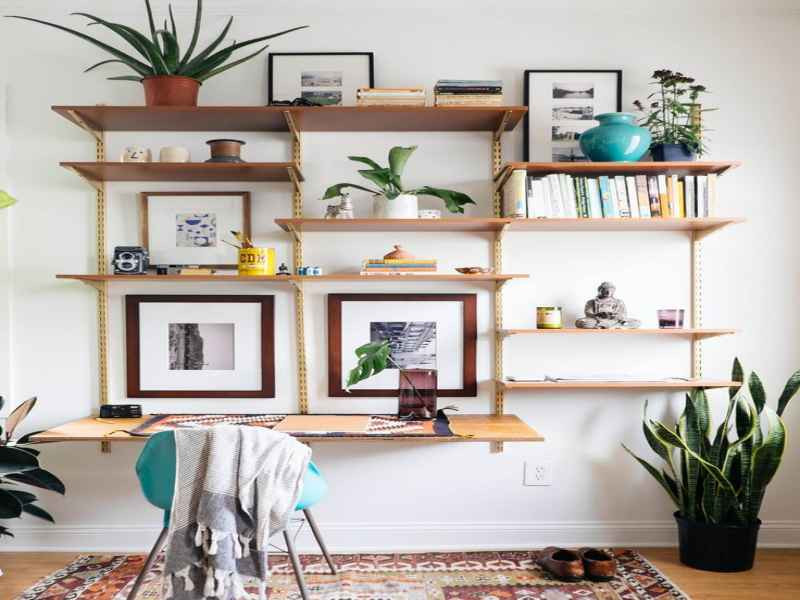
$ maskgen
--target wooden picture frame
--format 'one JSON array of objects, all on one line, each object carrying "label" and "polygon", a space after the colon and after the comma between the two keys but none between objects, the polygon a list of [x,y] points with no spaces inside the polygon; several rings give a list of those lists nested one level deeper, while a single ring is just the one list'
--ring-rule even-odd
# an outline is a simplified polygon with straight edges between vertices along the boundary
[{"label": "wooden picture frame", "polygon": [[[151,248],[149,219],[150,215],[149,198],[170,197],[242,197],[242,231],[248,238],[252,238],[251,223],[251,193],[247,191],[160,191],[158,192],[139,192],[139,225],[140,245],[149,252]],[[190,262],[185,263],[170,261],[165,262],[155,261],[151,258],[151,265],[162,264],[178,265],[189,264],[218,269],[232,269],[237,267],[238,260],[228,263],[220,263]],[[219,235],[229,235],[228,229],[218,230]],[[224,245],[220,238],[218,244]]]},{"label": "wooden picture frame", "polygon": [[[132,398],[275,398],[274,315],[274,296],[268,295],[127,295],[125,299],[125,311],[127,390],[127,396]],[[167,390],[141,389],[142,361],[140,342],[141,321],[140,308],[143,303],[214,303],[231,304],[250,303],[259,305],[260,327],[258,342],[260,357],[258,366],[260,371],[260,387],[256,389],[234,390],[206,389],[171,389]]]},{"label": "wooden picture frame", "polygon": [[[619,113],[622,108],[622,69],[526,69],[524,73],[524,105],[529,108],[524,117],[523,124],[523,161],[528,162],[558,162],[553,160],[552,156],[545,161],[539,157],[538,159],[531,156],[531,120],[532,116],[530,83],[532,74],[548,74],[552,75],[561,74],[572,74],[588,75],[595,74],[612,75],[616,77],[615,91],[616,99],[614,110]],[[552,122],[547,126],[552,128]],[[611,112],[611,110],[604,111],[603,112]]]},{"label": "wooden picture frame", "polygon": [[[368,87],[375,87],[374,66],[374,52],[278,52],[278,53],[268,53],[267,86],[267,101],[269,105],[276,101],[284,102],[294,100],[294,98],[275,98],[275,88],[276,79],[274,75],[275,63],[275,58],[294,56],[307,57],[320,57],[324,56],[345,57],[359,56],[366,57],[368,62]],[[296,94],[299,98],[302,94],[302,89],[300,94]],[[346,106],[349,104],[342,104]]]},{"label": "wooden picture frame", "polygon": [[477,397],[476,364],[477,330],[477,294],[415,294],[393,293],[391,294],[329,294],[327,299],[328,329],[328,396],[333,397],[398,397],[398,389],[358,389],[344,390],[342,384],[343,373],[354,365],[356,361],[355,355],[342,356],[342,304],[348,302],[405,302],[414,303],[437,302],[461,302],[463,306],[462,333],[462,354],[461,389],[438,389],[437,394],[441,397]]}]

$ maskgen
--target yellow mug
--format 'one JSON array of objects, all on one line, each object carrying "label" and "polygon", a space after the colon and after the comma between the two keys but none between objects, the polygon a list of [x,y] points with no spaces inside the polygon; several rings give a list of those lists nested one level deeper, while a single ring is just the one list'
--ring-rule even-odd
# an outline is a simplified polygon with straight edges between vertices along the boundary
[{"label": "yellow mug", "polygon": [[240,276],[268,276],[276,274],[275,257],[275,248],[255,247],[253,248],[243,248],[239,250],[238,257],[238,272]]}]

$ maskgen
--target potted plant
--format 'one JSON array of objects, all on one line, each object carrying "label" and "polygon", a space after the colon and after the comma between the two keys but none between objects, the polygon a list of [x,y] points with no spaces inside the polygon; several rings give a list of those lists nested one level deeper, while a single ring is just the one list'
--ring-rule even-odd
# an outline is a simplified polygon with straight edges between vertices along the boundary
[{"label": "potted plant", "polygon": [[[680,559],[683,563],[698,569],[723,572],[743,571],[752,568],[761,521],[758,517],[766,489],[780,465],[786,441],[786,428],[781,416],[800,386],[800,371],[796,371],[786,383],[775,410],[769,407],[761,380],[755,373],[751,373],[745,386],[730,389],[727,413],[712,438],[709,406],[704,389],[687,394],[684,411],[673,428],[647,417],[646,403],[643,429],[648,445],[667,465],[658,469],[623,446],[660,484],[678,508],[674,515],[678,525]],[[743,369],[737,358],[734,362],[732,377],[734,381],[744,382]]]},{"label": "potted plant", "polygon": [[169,26],[166,19],[162,30],[156,28],[149,0],[145,0],[145,4],[149,26],[149,36],[125,25],[104,20],[88,13],[78,12],[73,14],[87,18],[90,25],[98,25],[109,30],[123,39],[139,56],[132,55],[76,30],[53,23],[29,17],[14,15],[9,17],[35,22],[67,32],[95,45],[114,57],[97,63],[84,70],[88,72],[106,64],[123,64],[136,74],[110,77],[111,80],[143,82],[147,106],[196,106],[199,87],[206,80],[257,56],[266,49],[267,45],[248,55],[229,62],[234,52],[243,48],[308,26],[302,26],[221,47],[233,23],[233,16],[229,19],[222,31],[205,49],[194,54],[200,34],[202,15],[202,0],[197,0],[194,28],[188,47],[182,54],[176,25],[171,6],[169,8]]},{"label": "potted plant", "polygon": [[350,160],[365,164],[370,168],[357,171],[360,175],[374,184],[378,189],[372,189],[351,183],[340,183],[329,187],[323,196],[323,200],[339,197],[345,188],[355,188],[373,194],[373,218],[417,219],[418,215],[418,195],[424,195],[436,197],[444,201],[447,209],[453,213],[464,213],[464,205],[476,203],[466,194],[455,191],[427,186],[411,189],[404,189],[401,179],[408,160],[417,147],[403,147],[395,146],[389,152],[388,158],[389,166],[384,168],[370,158],[359,156],[348,156]]},{"label": "potted plant", "polygon": [[640,123],[651,131],[652,139],[650,148],[653,161],[692,161],[696,156],[702,156],[706,150],[702,137],[703,129],[700,118],[703,112],[714,110],[710,108],[702,109],[699,103],[700,95],[708,92],[705,86],[696,83],[694,78],[666,69],[660,69],[653,72],[651,85],[657,86],[657,90],[647,96],[647,103],[637,100],[633,103],[639,111],[646,113]]},{"label": "potted plant", "polygon": [[[64,485],[56,476],[40,467],[38,459],[39,451],[25,444],[29,436],[24,436],[18,441],[11,441],[15,429],[34,407],[37,398],[31,398],[12,411],[6,420],[6,431],[0,430],[0,519],[4,520],[21,517],[23,513],[54,523],[53,517],[46,511],[37,505],[37,496],[20,488],[20,484],[53,491],[63,495],[65,491]],[[0,524],[0,536],[14,537],[9,528]],[[0,396],[0,410],[4,403]]]}]

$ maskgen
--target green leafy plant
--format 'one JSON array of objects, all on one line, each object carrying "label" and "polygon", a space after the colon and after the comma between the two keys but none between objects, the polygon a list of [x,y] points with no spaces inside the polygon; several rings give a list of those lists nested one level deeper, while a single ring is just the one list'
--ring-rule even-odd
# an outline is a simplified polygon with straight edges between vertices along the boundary
[{"label": "green leafy plant", "polygon": [[717,110],[712,108],[701,108],[699,103],[700,95],[709,92],[704,85],[696,84],[694,78],[666,69],[660,69],[653,72],[651,85],[657,86],[657,90],[647,96],[647,103],[637,100],[633,102],[637,109],[645,114],[640,124],[648,128],[652,136],[651,147],[662,144],[684,144],[693,152],[701,156],[707,151],[702,135],[704,130],[699,117],[704,112]]},{"label": "green leafy plant", "polygon": [[415,385],[398,364],[391,358],[391,343],[389,339],[378,342],[369,342],[355,349],[355,354],[358,359],[357,365],[349,371],[346,389],[368,378],[381,372],[390,366],[397,368],[400,374],[410,386],[413,394],[422,400],[421,396]]},{"label": "green leafy plant", "polygon": [[[66,487],[56,476],[40,467],[38,458],[39,451],[25,444],[29,436],[24,436],[18,442],[11,441],[15,429],[34,407],[37,398],[31,398],[14,409],[6,420],[6,431],[0,430],[0,519],[18,518],[24,513],[54,523],[53,516],[36,504],[38,498],[32,493],[20,488],[21,485],[53,491],[63,495]],[[9,528],[0,524],[0,536],[13,536]],[[0,410],[5,402],[0,397]]]},{"label": "green leafy plant", "polygon": [[0,190],[0,209],[9,207],[16,203],[16,199],[4,190]]},{"label": "green leafy plant", "polygon": [[197,0],[194,28],[189,45],[182,55],[177,28],[171,6],[169,6],[169,22],[165,19],[163,29],[157,29],[149,0],[144,0],[149,24],[149,37],[126,25],[110,22],[88,13],[78,12],[72,14],[89,19],[89,25],[104,27],[123,39],[140,57],[132,55],[76,30],[43,20],[17,15],[6,15],[13,18],[35,22],[67,32],[100,48],[115,58],[95,63],[84,71],[88,72],[107,64],[117,63],[129,67],[136,75],[110,76],[110,80],[139,81],[147,77],[173,75],[189,77],[202,82],[255,57],[267,49],[267,44],[255,52],[228,63],[234,52],[242,48],[307,27],[302,26],[221,47],[232,25],[233,17],[229,19],[222,31],[205,49],[194,54],[200,34],[202,15],[202,0]]},{"label": "green leafy plant", "polygon": [[[786,428],[781,416],[790,401],[800,388],[800,369],[787,380],[776,409],[769,408],[763,384],[756,373],[751,373],[746,384],[729,390],[729,402],[724,420],[711,438],[711,420],[708,401],[704,390],[697,390],[687,396],[683,413],[672,430],[659,421],[648,418],[646,403],[643,427],[644,435],[650,447],[664,462],[665,466],[659,469],[624,447],[658,482],[676,505],[681,516],[699,522],[724,525],[746,525],[756,522],[767,487],[780,466],[786,442]],[[732,380],[745,382],[744,372],[737,358],[733,363]],[[736,436],[732,440],[730,434],[735,430]],[[766,422],[766,432],[762,426],[762,420]]]},{"label": "green leafy plant", "polygon": [[357,171],[360,175],[377,186],[377,190],[350,183],[340,183],[329,187],[323,197],[323,201],[341,195],[343,189],[354,188],[377,195],[382,195],[391,200],[402,194],[423,195],[432,196],[443,200],[448,210],[453,213],[464,213],[464,205],[476,203],[466,194],[455,191],[427,186],[414,189],[404,189],[401,179],[407,162],[417,146],[405,147],[398,146],[390,149],[388,157],[389,167],[383,167],[370,158],[359,156],[348,156],[349,160],[365,164],[370,168]]}]

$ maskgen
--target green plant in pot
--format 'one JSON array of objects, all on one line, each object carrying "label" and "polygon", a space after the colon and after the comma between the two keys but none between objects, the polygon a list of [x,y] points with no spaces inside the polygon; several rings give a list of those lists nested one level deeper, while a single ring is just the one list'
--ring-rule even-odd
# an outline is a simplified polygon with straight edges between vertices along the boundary
[{"label": "green plant in pot", "polygon": [[699,101],[702,94],[707,93],[707,87],[696,83],[694,78],[666,69],[654,70],[651,84],[658,88],[648,96],[645,102],[637,100],[632,104],[645,115],[639,123],[650,130],[652,138],[650,150],[654,161],[691,161],[697,156],[705,154],[707,149],[703,140],[702,113],[717,110],[712,108],[702,108]]},{"label": "green plant in pot", "polygon": [[[743,571],[752,568],[761,521],[758,517],[767,487],[780,466],[786,442],[786,428],[781,416],[800,387],[800,369],[789,378],[774,410],[767,405],[766,393],[759,377],[752,372],[743,386],[729,389],[729,401],[724,419],[713,435],[709,405],[704,389],[687,395],[683,412],[673,428],[648,417],[646,403],[643,429],[648,445],[666,463],[659,469],[624,447],[659,483],[678,509],[675,516],[678,525],[680,556],[682,563],[698,569],[724,572]],[[738,358],[733,365],[732,380],[742,382],[746,380]]]},{"label": "green plant in pot", "polygon": [[243,48],[307,27],[302,26],[240,42],[223,45],[233,22],[232,16],[219,35],[203,50],[195,52],[200,34],[202,19],[202,0],[197,0],[193,32],[187,47],[183,51],[171,5],[169,7],[169,21],[165,20],[162,28],[157,28],[149,0],[145,0],[149,31],[145,34],[125,25],[108,21],[93,15],[81,12],[72,13],[90,20],[88,25],[102,27],[117,35],[130,47],[123,51],[96,38],[65,26],[29,17],[14,15],[7,16],[41,24],[67,32],[100,48],[113,57],[90,66],[85,72],[110,64],[121,64],[135,73],[108,78],[114,80],[142,82],[144,87],[147,106],[196,106],[199,87],[206,80],[254,58],[266,50],[267,44],[248,55],[232,60],[234,53]]},{"label": "green plant in pot", "polygon": [[[30,412],[36,403],[36,398],[31,398],[12,411],[6,420],[5,434],[0,427],[0,520],[18,518],[26,514],[54,523],[53,516],[36,504],[37,497],[20,486],[26,486],[53,491],[63,495],[65,491],[64,485],[56,476],[40,467],[38,458],[39,451],[26,444],[29,436],[24,436],[16,442],[12,441],[14,430]],[[0,525],[0,536],[14,537],[7,525]],[[5,402],[0,396],[0,410]]]},{"label": "green plant in pot", "polygon": [[447,210],[453,213],[463,213],[465,204],[476,204],[467,194],[451,190],[426,186],[408,189],[403,186],[402,179],[406,164],[410,157],[417,148],[416,146],[406,147],[395,146],[389,151],[387,168],[369,158],[361,156],[348,156],[349,160],[365,164],[370,168],[357,171],[361,176],[371,182],[377,189],[366,187],[351,183],[341,183],[328,187],[322,199],[326,200],[340,196],[343,189],[352,188],[372,193],[374,198],[373,217],[382,218],[416,219],[418,215],[418,196],[432,196],[441,199],[445,204]]}]

